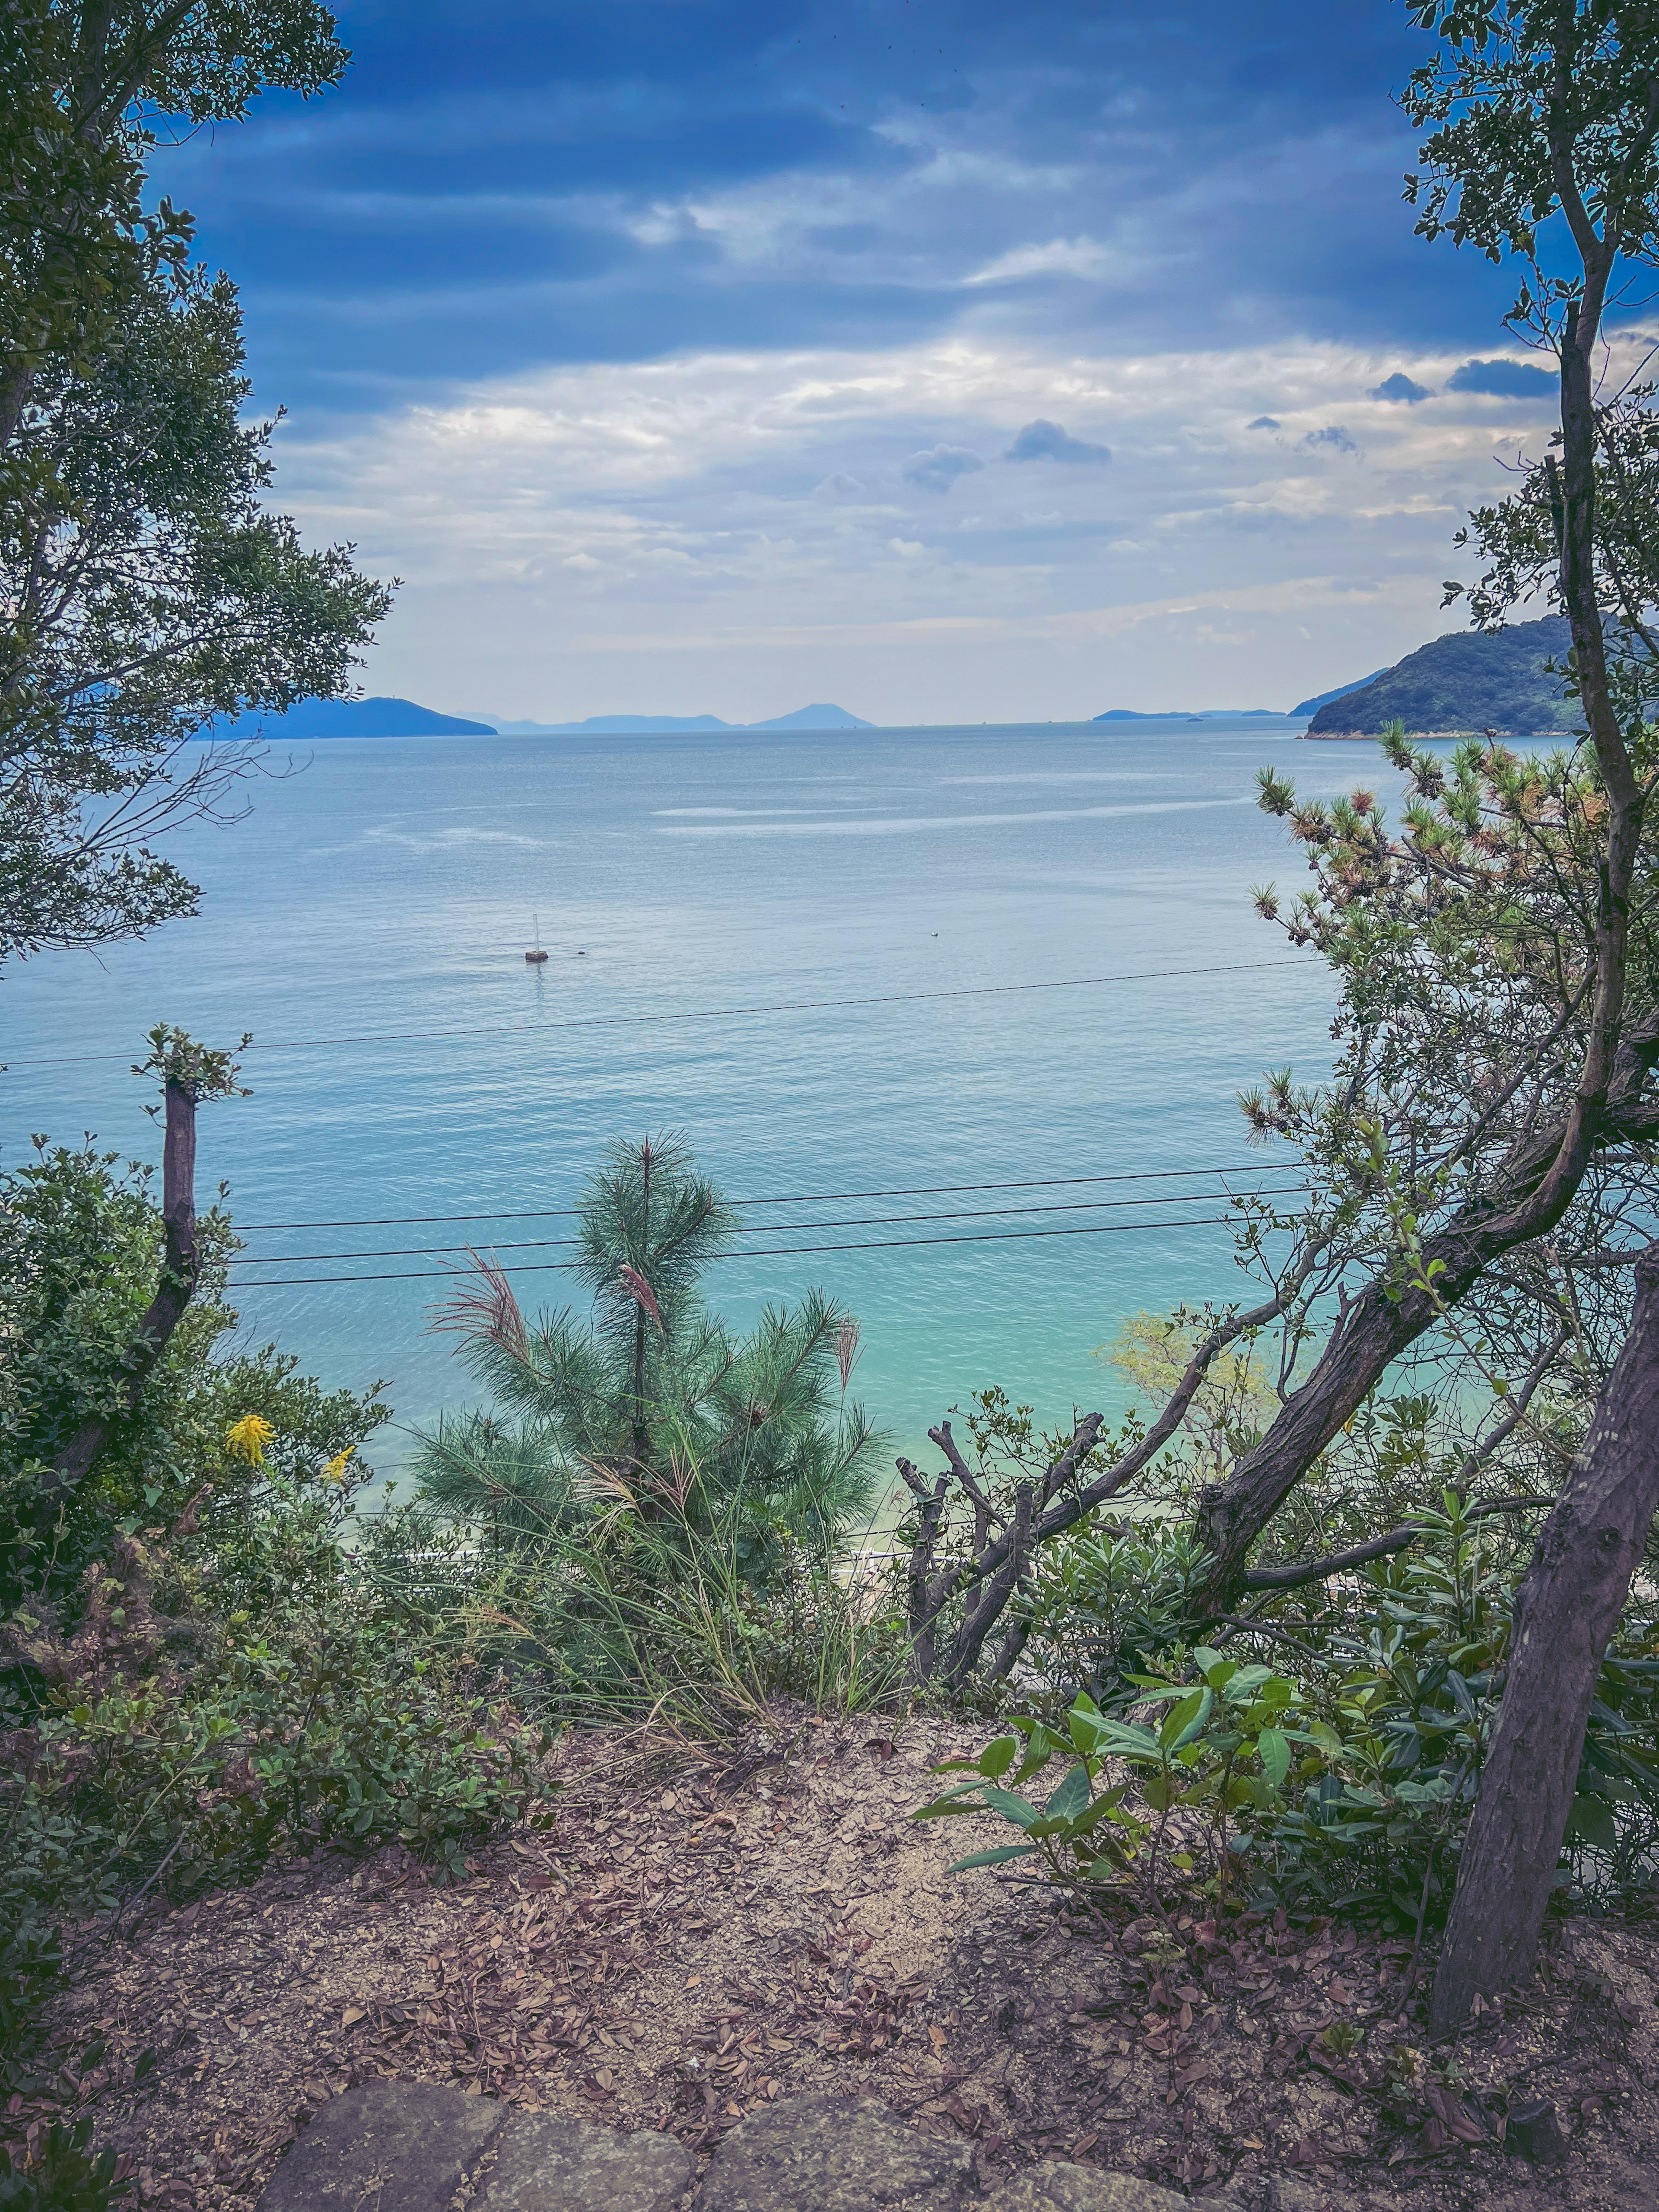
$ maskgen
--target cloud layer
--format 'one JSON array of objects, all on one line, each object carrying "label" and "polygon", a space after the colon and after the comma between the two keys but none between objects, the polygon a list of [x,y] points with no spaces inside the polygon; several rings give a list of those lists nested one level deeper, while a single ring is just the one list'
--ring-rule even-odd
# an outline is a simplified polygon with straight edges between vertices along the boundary
[{"label": "cloud layer", "polygon": [[464,32],[438,0],[345,0],[342,27],[357,57],[343,89],[318,102],[264,101],[249,125],[195,138],[162,157],[158,182],[198,211],[204,249],[242,283],[258,399],[290,404],[278,492],[314,532],[354,538],[373,566],[410,580],[368,679],[440,706],[556,720],[628,708],[750,720],[823,697],[879,720],[1078,714],[1114,704],[1281,702],[1371,668],[1434,631],[1451,531],[1547,414],[1547,378],[1501,353],[1509,275],[1413,237],[1398,183],[1414,151],[1389,96],[1425,47],[1403,9],[1324,0],[1184,0],[1162,9],[1035,0],[1014,14],[991,0],[471,0]]},{"label": "cloud layer", "polygon": [[[1503,482],[1493,456],[1541,445],[1549,410],[1538,402],[1445,393],[1431,408],[1371,398],[1387,358],[1328,343],[1125,358],[952,339],[899,349],[707,354],[654,363],[550,368],[305,439],[285,433],[284,476],[314,532],[356,537],[368,560],[408,578],[374,680],[443,708],[560,720],[629,707],[753,720],[822,696],[881,720],[1066,717],[1182,697],[1196,704],[1279,705],[1361,673],[1451,626],[1438,605],[1454,529]],[[1008,459],[1034,424],[1063,425],[1066,441],[1113,451],[1110,467]],[[1415,380],[1443,388],[1457,356],[1413,359]]]}]

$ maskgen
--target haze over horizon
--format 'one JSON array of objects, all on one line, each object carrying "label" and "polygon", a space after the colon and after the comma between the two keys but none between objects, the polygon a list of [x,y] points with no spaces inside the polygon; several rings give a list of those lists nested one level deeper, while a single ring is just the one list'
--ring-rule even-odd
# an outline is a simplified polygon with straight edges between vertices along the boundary
[{"label": "haze over horizon", "polygon": [[266,99],[250,122],[157,156],[156,183],[198,215],[202,252],[240,283],[258,410],[286,404],[276,495],[313,538],[354,538],[367,566],[406,581],[362,684],[450,712],[564,722],[620,711],[757,721],[824,699],[884,725],[1089,718],[1112,706],[1182,711],[1293,700],[1351,681],[1459,623],[1439,603],[1462,513],[1503,485],[1493,457],[1538,447],[1553,415],[1553,383],[1501,330],[1511,275],[1414,237],[1399,185],[1415,149],[1389,96],[1425,46],[1392,0],[1181,4],[1153,19],[1121,0],[1089,15],[1044,0],[1012,17],[979,0],[797,0],[781,13],[744,0],[614,0],[606,9],[477,0],[462,40],[433,0],[349,0],[337,12],[356,58],[342,89],[312,105]]}]

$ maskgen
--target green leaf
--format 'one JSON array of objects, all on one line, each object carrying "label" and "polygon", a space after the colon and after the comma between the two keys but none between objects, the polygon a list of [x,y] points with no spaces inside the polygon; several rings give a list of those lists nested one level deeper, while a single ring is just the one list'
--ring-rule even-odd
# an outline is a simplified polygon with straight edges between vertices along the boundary
[{"label": "green leaf", "polygon": [[913,1812],[910,1816],[914,1821],[981,1813],[985,1808],[976,1799],[965,1802],[953,1802],[951,1797],[939,1799]]},{"label": "green leaf", "polygon": [[1601,1797],[1583,1793],[1573,1799],[1566,1826],[1567,1838],[1586,1843],[1597,1849],[1609,1850],[1616,1846],[1617,1832],[1612,1807]]},{"label": "green leaf", "polygon": [[1091,1801],[1091,1780],[1087,1766],[1079,1763],[1070,1768],[1049,1798],[1045,1809],[1046,1817],[1071,1822],[1086,1810]]},{"label": "green leaf", "polygon": [[1215,1693],[1206,1686],[1181,1700],[1166,1717],[1160,1731],[1160,1742],[1167,1751],[1177,1751],[1195,1740],[1202,1732],[1213,1705]]},{"label": "green leaf", "polygon": [[1282,1786],[1288,1773],[1291,1762],[1291,1748],[1284,1732],[1275,1727],[1262,1729],[1258,1739],[1257,1747],[1264,1771],[1275,1788]]},{"label": "green leaf", "polygon": [[1024,1830],[1042,1817],[1038,1808],[1022,1797],[1013,1793],[987,1785],[981,1791],[985,1806]]},{"label": "green leaf", "polygon": [[977,1868],[998,1865],[1035,1854],[1036,1846],[1026,1844],[1017,1845],[1005,1845],[971,1855],[952,1864],[947,1871],[954,1872],[970,1870]]},{"label": "green leaf", "polygon": [[1020,1748],[1018,1738],[1012,1736],[996,1738],[982,1753],[978,1762],[979,1771],[991,1780],[1000,1780],[1012,1765]]}]

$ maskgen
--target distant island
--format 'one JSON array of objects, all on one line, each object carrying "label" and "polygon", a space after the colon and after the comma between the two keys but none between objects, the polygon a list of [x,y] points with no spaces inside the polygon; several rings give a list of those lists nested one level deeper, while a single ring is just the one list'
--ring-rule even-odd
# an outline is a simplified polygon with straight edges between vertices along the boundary
[{"label": "distant island", "polygon": [[1156,712],[1113,708],[1091,718],[1096,722],[1168,720],[1182,720],[1197,721],[1211,720],[1284,719],[1278,710],[1255,709],[1160,710]]},{"label": "distant island", "polygon": [[362,737],[516,735],[625,732],[662,733],[727,730],[809,731],[873,727],[870,723],[830,702],[813,703],[787,714],[750,725],[732,724],[710,714],[686,717],[618,714],[590,717],[580,722],[552,723],[447,715],[400,697],[374,696],[359,699],[315,699],[301,702],[283,713],[249,712],[237,716],[219,715],[197,734],[204,738],[262,738],[275,741]]},{"label": "distant island", "polygon": [[557,723],[490,719],[489,726],[502,735],[598,733],[663,733],[728,730],[811,731],[874,727],[872,724],[832,703],[818,702],[776,718],[747,725],[734,724],[708,714],[689,717],[641,714],[594,715],[580,721]]},{"label": "distant island", "polygon": [[1447,634],[1407,656],[1394,667],[1318,706],[1304,734],[1310,738],[1375,738],[1395,719],[1404,722],[1407,733],[1416,737],[1477,735],[1489,728],[1507,738],[1556,738],[1567,735],[1578,725],[1577,703],[1565,698],[1563,678],[1545,674],[1544,663],[1553,658],[1564,662],[1570,647],[1569,624],[1561,616],[1513,625],[1496,633],[1460,632]]},{"label": "distant island", "polygon": [[495,734],[493,726],[482,721],[447,715],[399,697],[372,696],[358,699],[312,699],[301,702],[283,713],[252,711],[236,716],[217,715],[197,734],[207,739],[264,738],[276,741],[358,737]]}]

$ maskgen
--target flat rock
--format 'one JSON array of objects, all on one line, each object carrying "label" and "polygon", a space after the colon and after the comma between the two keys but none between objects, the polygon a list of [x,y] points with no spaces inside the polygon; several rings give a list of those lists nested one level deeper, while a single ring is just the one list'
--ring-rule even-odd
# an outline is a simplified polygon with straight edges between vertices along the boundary
[{"label": "flat rock", "polygon": [[673,2137],[649,2131],[623,2133],[546,2113],[514,2115],[495,2139],[494,2161],[482,2179],[477,2201],[481,2212],[672,2212],[696,2177],[696,2160]]},{"label": "flat rock", "polygon": [[325,2104],[276,2171],[258,2202],[263,2212],[445,2212],[462,2181],[501,2126],[506,2113],[500,2104],[446,2087],[416,2082],[380,2081],[347,2092]]},{"label": "flat rock", "polygon": [[[1189,2200],[1141,2178],[1050,2159],[1037,2163],[999,2188],[985,2203],[981,2212],[1193,2212]],[[1234,2198],[1204,2198],[1205,2212],[1243,2212]]]},{"label": "flat rock", "polygon": [[976,2193],[971,2151],[965,2146],[922,2136],[873,2100],[848,2100],[824,2094],[782,2099],[740,2123],[722,2141],[702,2185],[697,2212],[872,2212],[873,2208],[928,2207],[928,2212],[957,2212]]}]

